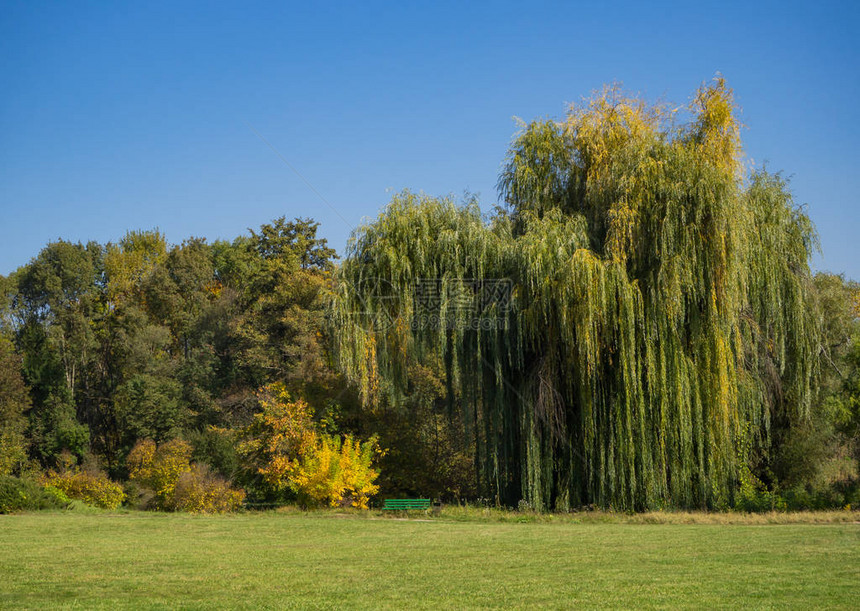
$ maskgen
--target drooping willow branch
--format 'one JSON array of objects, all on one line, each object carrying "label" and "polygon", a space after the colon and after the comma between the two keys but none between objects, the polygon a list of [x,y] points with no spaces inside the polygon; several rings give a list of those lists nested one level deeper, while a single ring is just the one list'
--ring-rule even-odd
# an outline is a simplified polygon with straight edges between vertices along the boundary
[{"label": "drooping willow branch", "polygon": [[[621,509],[714,506],[729,504],[740,480],[748,474],[751,455],[767,450],[773,419],[799,420],[808,414],[816,370],[817,329],[810,295],[808,259],[816,237],[808,219],[794,204],[782,178],[762,171],[746,176],[731,91],[720,78],[694,96],[691,122],[676,128],[671,110],[647,105],[610,87],[585,105],[573,107],[564,122],[540,121],[526,125],[511,145],[499,187],[508,208],[485,223],[476,202],[465,203],[402,192],[376,219],[356,232],[340,270],[331,303],[339,364],[359,385],[367,402],[387,392],[395,402],[406,387],[409,361],[441,358],[466,423],[474,426],[483,487],[502,503],[561,508],[590,503]],[[476,314],[493,325],[470,324],[476,310],[459,308],[457,287],[476,280],[507,279],[513,286],[509,307],[491,303]],[[431,304],[434,324],[422,324],[429,304],[418,302],[415,286],[428,278],[438,282],[438,299]]]}]

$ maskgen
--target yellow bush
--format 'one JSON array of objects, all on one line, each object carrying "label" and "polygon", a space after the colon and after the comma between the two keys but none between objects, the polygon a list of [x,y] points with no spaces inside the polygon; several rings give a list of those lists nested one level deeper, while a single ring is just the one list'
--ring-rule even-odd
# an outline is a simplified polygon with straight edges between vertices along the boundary
[{"label": "yellow bush", "polygon": [[374,483],[379,474],[372,466],[373,460],[379,450],[375,439],[363,443],[350,437],[343,439],[317,432],[309,406],[302,400],[292,401],[283,384],[276,383],[263,388],[258,395],[262,409],[245,432],[246,441],[240,445],[239,451],[246,461],[254,465],[266,484],[279,491],[292,490],[304,504],[348,505],[366,509],[369,498],[379,490]]},{"label": "yellow bush", "polygon": [[189,443],[179,439],[175,439],[157,446],[153,440],[143,440],[137,443],[131,451],[127,459],[127,464],[130,478],[151,489],[154,493],[157,508],[170,510],[174,509],[174,494],[177,482],[182,474],[191,471],[190,458],[193,451]]},{"label": "yellow bush", "polygon": [[192,452],[191,445],[182,440],[176,439],[157,446],[152,440],[144,440],[137,443],[128,456],[127,463],[131,479],[152,490],[154,494],[156,508],[164,510],[177,510],[206,513],[232,511],[240,508],[245,496],[244,491],[232,489],[227,481],[212,475],[204,465],[192,464],[190,460]]},{"label": "yellow bush", "polygon": [[173,502],[175,509],[195,513],[217,513],[233,511],[240,509],[245,497],[244,491],[232,489],[227,481],[212,474],[205,465],[194,464],[190,471],[182,473],[176,483]]},{"label": "yellow bush", "polygon": [[60,491],[69,498],[80,500],[88,504],[108,509],[114,509],[120,506],[126,497],[121,485],[112,481],[105,475],[101,473],[93,473],[78,471],[68,471],[60,473],[49,472],[42,482],[46,488],[54,488]]},{"label": "yellow bush", "polygon": [[291,477],[289,485],[302,499],[313,504],[346,505],[358,508],[366,509],[370,497],[380,489],[374,482],[380,473],[372,467],[373,458],[379,451],[375,439],[362,443],[348,436],[342,440],[337,436],[320,435],[316,446],[309,452],[300,458],[298,467]]}]

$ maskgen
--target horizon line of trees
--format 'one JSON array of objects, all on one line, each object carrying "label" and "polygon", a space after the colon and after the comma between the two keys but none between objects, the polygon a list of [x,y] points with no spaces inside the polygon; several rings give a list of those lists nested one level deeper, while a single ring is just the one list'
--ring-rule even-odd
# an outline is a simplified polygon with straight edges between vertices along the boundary
[{"label": "horizon line of trees", "polygon": [[[469,455],[438,402],[439,382],[429,370],[407,409],[365,412],[354,387],[332,367],[324,297],[332,278],[336,256],[311,219],[281,217],[229,242],[191,238],[172,246],[158,230],[132,230],[114,244],[50,242],[26,265],[0,280],[0,475],[24,476],[56,487],[91,486],[88,498],[118,498],[106,479],[127,482],[128,503],[165,507],[182,505],[140,482],[127,461],[141,443],[160,447],[180,439],[183,444],[165,488],[175,490],[180,473],[197,473],[196,490],[224,488],[213,479],[244,489],[250,506],[297,502],[364,506],[379,484],[389,494],[428,494],[449,498],[469,495],[475,486],[469,478]],[[249,452],[255,437],[275,446]],[[301,440],[290,440],[298,422],[303,422]],[[268,433],[258,421],[267,414]]]},{"label": "horizon line of trees", "polygon": [[[402,192],[373,221],[357,230],[341,263],[312,220],[279,218],[231,241],[191,238],[172,246],[158,230],[131,230],[115,244],[50,242],[27,264],[0,279],[0,475],[38,478],[64,493],[93,485],[93,497],[161,507],[198,507],[204,498],[217,498],[219,507],[284,503],[366,505],[373,495],[433,496],[449,501],[484,499],[503,506],[562,510],[591,505],[629,510],[659,507],[720,508],[827,507],[860,503],[860,285],[839,275],[809,270],[815,229],[778,174],[745,172],[731,92],[720,78],[696,93],[686,125],[678,125],[670,112],[609,88],[562,120],[527,123],[511,144],[499,186],[505,205],[486,218],[473,198],[463,202]],[[467,283],[504,278],[512,284],[510,309],[488,312],[503,324],[486,329],[465,324],[458,306]],[[416,285],[434,278],[435,301],[417,303]]]}]

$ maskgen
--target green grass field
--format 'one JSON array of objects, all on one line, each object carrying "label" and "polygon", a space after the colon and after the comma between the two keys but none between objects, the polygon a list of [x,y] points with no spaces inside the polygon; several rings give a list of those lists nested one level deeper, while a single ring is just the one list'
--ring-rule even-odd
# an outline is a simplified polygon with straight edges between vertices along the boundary
[{"label": "green grass field", "polygon": [[348,608],[615,607],[659,607],[856,608],[860,605],[860,527],[856,523],[772,525],[585,523],[571,521],[519,523],[474,519],[401,520],[322,513],[273,513],[208,516],[144,513],[91,513],[60,512],[0,516],[0,608]]}]

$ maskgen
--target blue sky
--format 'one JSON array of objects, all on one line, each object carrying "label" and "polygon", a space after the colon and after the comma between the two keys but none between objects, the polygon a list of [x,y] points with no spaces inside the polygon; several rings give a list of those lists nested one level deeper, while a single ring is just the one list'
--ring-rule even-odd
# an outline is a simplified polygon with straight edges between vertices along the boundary
[{"label": "blue sky", "polygon": [[[338,3],[100,2],[2,2],[0,12],[0,275],[26,263],[46,243],[54,239],[116,241],[129,229],[159,227],[173,243],[193,235],[229,239],[278,216],[311,216],[321,222],[321,232],[340,251],[362,217],[375,216],[394,191],[408,188],[433,194],[478,192],[486,210],[496,203],[495,182],[509,141],[516,128],[513,118],[562,117],[566,106],[613,80],[649,98],[685,103],[699,85],[721,71],[735,91],[746,127],[743,134],[749,158],[789,175],[797,203],[806,203],[820,233],[824,253],[814,265],[860,279],[857,243],[860,238],[860,7],[857,2],[747,3],[718,2],[508,3]],[[252,130],[264,136],[330,204],[329,208]]]}]

